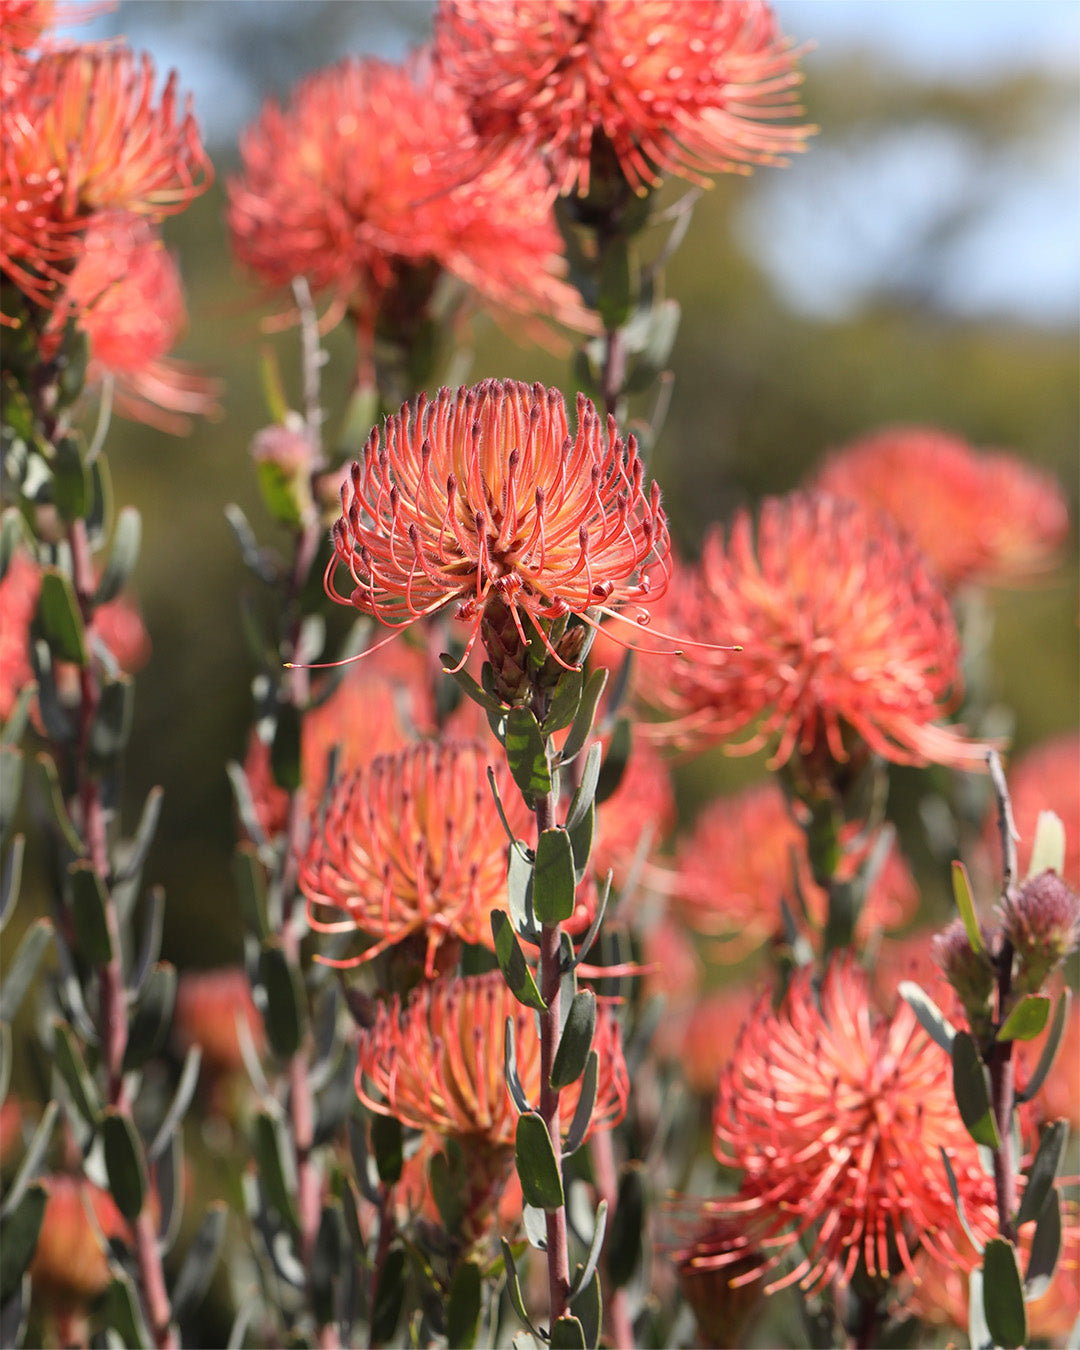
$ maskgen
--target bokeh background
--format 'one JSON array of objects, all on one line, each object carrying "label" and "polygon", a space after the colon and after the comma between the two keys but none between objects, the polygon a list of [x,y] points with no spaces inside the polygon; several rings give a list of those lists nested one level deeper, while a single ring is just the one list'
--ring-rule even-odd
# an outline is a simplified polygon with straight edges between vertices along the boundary
[{"label": "bokeh background", "polygon": [[[884,423],[913,422],[942,426],[979,445],[1009,448],[1057,474],[1074,506],[1078,496],[1078,306],[1080,302],[1080,121],[1077,110],[1080,7],[1074,2],[777,0],[784,31],[816,45],[804,58],[806,111],[822,132],[792,168],[724,179],[698,203],[688,236],[668,269],[668,291],[684,308],[673,361],[676,392],[653,461],[681,549],[692,553],[707,525],[743,502],[796,486],[823,452]],[[259,326],[266,309],[232,263],[223,222],[224,184],[236,164],[238,135],[268,95],[284,96],[302,75],[356,51],[396,59],[427,35],[432,8],[419,0],[201,0],[138,0],[71,31],[79,41],[122,34],[190,89],[218,172],[214,189],[166,227],[181,260],[191,308],[190,334],[180,353],[222,379],[224,416],[181,440],[116,420],[108,443],[118,499],[143,511],[146,537],[135,584],[154,643],[153,661],[140,677],[127,789],[131,816],[152,783],[166,788],[164,820],[146,873],[168,891],[165,955],[182,966],[238,961],[242,949],[229,865],[236,832],[223,763],[243,756],[253,670],[238,620],[238,595],[256,586],[241,564],[222,509],[236,500],[265,538],[273,534],[256,497],[247,446],[268,419],[259,384],[260,351],[271,343],[296,397],[296,335],[267,336]],[[1015,711],[1015,743],[1021,749],[1076,723],[1080,667],[1075,532],[1060,570],[1035,589],[993,594],[993,696]],[[570,386],[567,354],[514,346],[490,320],[477,320],[470,379],[492,374]],[[754,771],[712,755],[679,771],[680,807],[687,813],[719,784]],[[345,404],[353,364],[349,335],[332,334],[324,390],[332,432]]]}]

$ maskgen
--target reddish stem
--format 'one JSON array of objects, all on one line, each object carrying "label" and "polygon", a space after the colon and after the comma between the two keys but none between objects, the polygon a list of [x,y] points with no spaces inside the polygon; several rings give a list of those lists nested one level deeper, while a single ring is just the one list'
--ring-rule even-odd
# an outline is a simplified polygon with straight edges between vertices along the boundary
[{"label": "reddish stem", "polygon": [[[1014,1154],[1012,1122],[1015,1100],[1013,1041],[995,1041],[990,1050],[988,1061],[990,1075],[992,1108],[1000,1142],[999,1148],[994,1151],[994,1181],[1000,1235],[1013,1242],[1017,1240],[1017,1232],[1014,1218],[1017,1208],[1016,1158]],[[1004,939],[998,967],[998,1022],[1003,1022],[1008,1014],[1013,956],[1013,945]]]}]

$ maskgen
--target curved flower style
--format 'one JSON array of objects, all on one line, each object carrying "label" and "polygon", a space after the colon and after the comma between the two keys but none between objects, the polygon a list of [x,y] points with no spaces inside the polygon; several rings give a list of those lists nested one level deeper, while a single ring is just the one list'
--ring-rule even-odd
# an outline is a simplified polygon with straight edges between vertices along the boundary
[{"label": "curved flower style", "polygon": [[[721,960],[739,960],[761,944],[783,933],[782,901],[798,916],[801,896],[810,923],[820,931],[828,915],[828,897],[813,878],[805,837],[779,785],[772,780],[711,802],[700,814],[689,838],[679,847],[673,903],[689,926],[704,936],[720,939],[710,952]],[[913,913],[919,900],[915,883],[900,853],[893,847],[869,888],[860,914],[857,937],[863,943],[874,933],[900,927]],[[850,880],[865,861],[868,849],[865,845],[855,852],[844,852],[837,870],[837,881]]]},{"label": "curved flower style", "polygon": [[831,455],[817,478],[817,488],[881,511],[917,542],[932,562],[941,581],[950,591],[968,582],[1008,585],[1050,568],[1068,532],[1068,510],[1062,490],[1053,478],[1006,452],[978,452],[958,437],[930,428],[899,426],[872,434]]},{"label": "curved flower style", "polygon": [[920,1247],[942,1262],[969,1269],[978,1259],[963,1235],[940,1154],[949,1156],[971,1230],[983,1240],[998,1231],[993,1182],[982,1170],[977,1147],[962,1124],[953,1097],[951,1068],[946,1054],[924,1033],[906,1002],[888,1019],[871,1011],[865,976],[848,960],[830,965],[817,998],[810,969],[797,974],[779,1013],[772,1012],[766,999],[745,1023],[730,1066],[722,1075],[713,1125],[717,1158],[744,1171],[738,1195],[713,1202],[714,1212],[743,1218],[755,1241],[773,1251],[767,1266],[775,1268],[789,1251],[806,1253],[769,1291],[797,1282],[805,1290],[839,1277],[848,1281],[861,1262],[871,1277],[917,1276],[915,1257]]},{"label": "curved flower style", "polygon": [[[340,603],[351,604],[398,629],[456,602],[458,618],[473,621],[465,656],[471,651],[488,603],[505,604],[526,643],[521,611],[538,620],[611,611],[613,605],[664,593],[669,537],[656,483],[647,491],[634,437],[623,442],[611,417],[605,427],[591,402],[578,394],[576,435],[570,436],[563,397],[556,389],[490,380],[468,389],[441,390],[432,404],[424,397],[385,422],[385,445],[376,427],[342,491],[342,515],[333,528],[335,555],[327,571],[327,592]],[[335,570],[344,563],[355,587],[345,596],[334,590]],[[656,562],[662,582],[654,589],[646,565]]]},{"label": "curved flower style", "polygon": [[51,31],[60,26],[89,20],[113,7],[114,0],[77,0],[67,3],[63,0],[0,0],[0,98],[8,97],[28,74],[35,60],[34,51],[47,48],[51,40]]},{"label": "curved flower style", "polygon": [[153,101],[155,74],[151,60],[120,48],[74,48],[41,56],[2,108],[2,152],[0,156],[0,270],[33,300],[48,305],[65,276],[61,267],[79,254],[81,232],[94,212],[116,209],[156,218],[182,210],[211,182],[212,172],[191,110],[179,111],[175,72],[169,77],[157,107]]},{"label": "curved flower style", "polygon": [[724,171],[749,172],[752,165],[784,163],[783,155],[802,149],[813,127],[781,124],[801,112],[793,91],[801,80],[791,43],[780,35],[769,7],[757,0],[569,0],[538,4],[530,0],[442,0],[436,15],[435,60],[466,103],[480,153],[505,156],[513,167],[542,156],[556,192],[588,194],[591,162],[601,140],[608,142],[628,183],[638,192],[658,185],[665,173],[705,185],[704,175]]},{"label": "curved flower style", "polygon": [[[516,1058],[521,1085],[531,1101],[538,1101],[540,1085],[540,1045],[535,1016],[515,999],[499,971],[487,975],[438,980],[415,988],[403,1010],[398,996],[379,1007],[373,1027],[360,1033],[356,1088],[361,1102],[372,1110],[395,1117],[410,1127],[460,1137],[481,1136],[490,1144],[513,1147],[518,1114],[507,1089],[504,1070],[505,1023],[508,1017],[514,1022]],[[611,1128],[622,1120],[630,1091],[619,1026],[608,1004],[599,1004],[593,1046],[598,1056],[598,1083],[590,1130]],[[569,1124],[580,1094],[580,1080],[561,1090],[562,1118]]]},{"label": "curved flower style", "polygon": [[678,721],[656,729],[659,736],[717,742],[756,727],[738,750],[749,752],[775,741],[771,768],[793,756],[826,755],[837,763],[848,760],[854,735],[882,757],[900,763],[938,762],[962,768],[985,768],[986,746],[965,740],[956,730],[934,724],[950,709],[949,692],[961,686],[960,644],[948,600],[931,574],[920,550],[899,535],[889,522],[852,502],[817,493],[797,493],[763,502],[755,536],[748,512],[738,513],[726,542],[718,529],[707,538],[700,569],[681,575],[673,606],[675,630],[711,641],[739,644],[739,651],[699,651],[670,659],[668,677],[651,682]]},{"label": "curved flower style", "polygon": [[115,381],[116,407],[121,413],[170,432],[182,433],[191,430],[190,415],[207,415],[217,411],[216,382],[166,355],[187,329],[187,312],[179,271],[154,226],[132,212],[112,211],[94,215],[84,235],[81,251],[56,314],[58,319],[71,313],[88,337],[90,357],[88,382],[97,383],[110,375]]},{"label": "curved flower style", "polygon": [[[300,869],[299,884],[307,899],[311,927],[324,932],[364,931],[378,940],[350,965],[367,959],[417,933],[426,938],[426,974],[432,976],[439,947],[452,938],[491,945],[490,913],[506,901],[507,841],[487,778],[489,755],[480,745],[469,742],[427,742],[373,760],[369,766],[339,778],[333,786],[322,822],[313,822],[312,837]],[[518,837],[528,837],[532,817],[501,766],[495,770],[508,820]],[[321,904],[346,912],[348,919],[329,922],[319,919],[315,911]]]},{"label": "curved flower style", "polygon": [[459,278],[497,309],[545,315],[580,329],[593,324],[576,290],[565,281],[558,234],[542,192],[542,173],[525,169],[514,182],[481,178],[463,183],[456,151],[469,131],[462,105],[422,57],[402,67],[352,57],[301,82],[284,108],[271,100],[241,140],[242,174],[230,180],[228,220],[236,257],[271,288],[287,286],[294,277],[305,276],[315,292],[327,291],[356,317],[364,342],[371,343],[376,317],[400,320],[408,316],[387,313],[388,308],[416,309],[417,295],[426,302],[441,268]]}]

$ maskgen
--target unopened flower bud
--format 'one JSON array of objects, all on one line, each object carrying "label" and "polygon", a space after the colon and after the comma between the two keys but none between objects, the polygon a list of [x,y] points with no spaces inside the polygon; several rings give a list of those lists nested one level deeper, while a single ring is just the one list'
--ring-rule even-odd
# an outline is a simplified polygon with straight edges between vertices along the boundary
[{"label": "unopened flower bud", "polygon": [[1047,979],[1072,952],[1080,941],[1080,900],[1058,873],[1048,870],[1027,879],[1017,891],[1006,896],[1001,906],[1003,933],[1013,947],[1018,960],[1014,987],[1018,993],[1036,993]]},{"label": "unopened flower bud", "polygon": [[933,938],[931,944],[933,958],[960,999],[975,1035],[985,1034],[989,1030],[992,1014],[992,1004],[996,973],[987,953],[986,941],[979,952],[973,948],[962,920],[956,918],[944,931]]},{"label": "unopened flower bud", "polygon": [[276,520],[288,526],[298,526],[308,517],[314,508],[311,479],[318,460],[318,449],[311,435],[293,414],[284,423],[267,427],[256,433],[251,446],[251,455],[256,464],[260,486],[265,503]]}]

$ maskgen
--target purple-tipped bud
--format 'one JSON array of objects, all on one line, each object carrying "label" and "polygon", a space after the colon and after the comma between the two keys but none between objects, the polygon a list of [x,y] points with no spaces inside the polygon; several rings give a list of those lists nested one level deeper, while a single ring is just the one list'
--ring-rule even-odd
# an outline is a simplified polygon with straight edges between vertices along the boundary
[{"label": "purple-tipped bud", "polygon": [[973,948],[962,920],[956,919],[942,932],[933,938],[931,944],[932,956],[961,1001],[973,1032],[977,1035],[985,1034],[990,1029],[996,973],[988,952],[985,937],[982,949],[977,952]]},{"label": "purple-tipped bud", "polygon": [[1048,978],[1075,949],[1080,941],[1080,899],[1056,872],[1048,870],[1026,880],[1016,892],[1007,896],[1000,907],[1003,933],[1012,945],[1018,958],[1014,986],[1017,992],[1036,993]]}]

